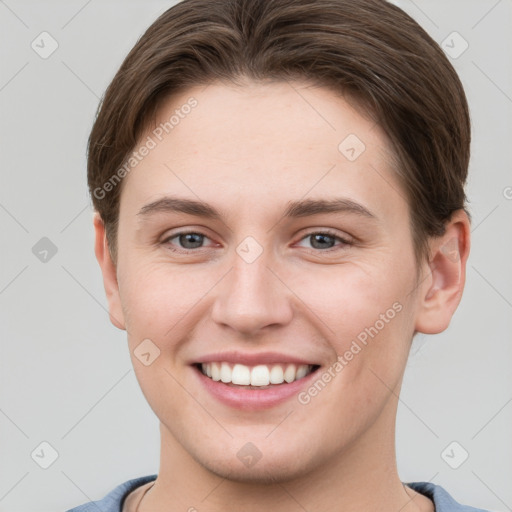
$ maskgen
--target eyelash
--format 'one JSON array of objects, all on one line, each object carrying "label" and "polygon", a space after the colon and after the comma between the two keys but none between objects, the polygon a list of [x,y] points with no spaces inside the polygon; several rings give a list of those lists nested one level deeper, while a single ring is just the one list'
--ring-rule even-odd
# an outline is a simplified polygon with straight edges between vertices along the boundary
[{"label": "eyelash", "polygon": [[300,240],[301,241],[307,239],[313,235],[326,235],[342,243],[339,246],[325,249],[318,249],[312,248],[308,250],[317,253],[327,253],[334,252],[353,245],[353,241],[343,238],[335,233],[333,230],[325,229],[321,231],[312,231],[305,234]]},{"label": "eyelash", "polygon": [[[319,231],[312,231],[305,234],[299,241],[302,241],[313,235],[326,235],[341,242],[341,246],[324,249],[317,249],[313,248],[309,249],[309,252],[320,253],[328,253],[342,249],[345,246],[352,246],[353,242],[341,237],[331,230],[327,229]],[[193,252],[201,252],[201,249],[207,249],[207,247],[201,247],[193,249],[178,249],[171,247],[170,241],[176,238],[190,234],[200,235],[207,239],[210,237],[198,231],[181,231],[173,234],[162,241],[163,244],[168,246],[171,251],[184,253]]]}]

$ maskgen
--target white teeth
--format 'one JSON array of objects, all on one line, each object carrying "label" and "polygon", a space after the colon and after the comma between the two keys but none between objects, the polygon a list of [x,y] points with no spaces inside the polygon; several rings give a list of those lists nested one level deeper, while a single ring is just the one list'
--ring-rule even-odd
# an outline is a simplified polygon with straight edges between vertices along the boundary
[{"label": "white teeth", "polygon": [[267,386],[270,384],[277,384],[290,383],[300,379],[308,375],[312,370],[312,365],[297,365],[293,364],[281,365],[279,364],[270,366],[266,365],[259,365],[252,367],[240,364],[236,364],[232,365],[226,362],[201,363],[202,373],[216,381],[221,381],[224,383],[230,383],[243,386]]},{"label": "white teeth", "polygon": [[288,383],[292,383],[295,379],[296,373],[296,369],[295,365],[292,364],[287,366],[286,370],[284,372],[284,380]]},{"label": "white teeth", "polygon": [[[215,381],[219,381],[221,377],[220,376],[220,368],[218,364],[219,363],[213,363],[204,365],[201,366],[206,366],[206,368],[211,367],[211,378]],[[208,375],[208,373],[206,370],[206,375]],[[205,373],[204,370],[203,368],[203,373]]]},{"label": "white teeth", "polygon": [[249,385],[251,382],[251,371],[249,367],[239,364],[235,364],[232,370],[231,381],[233,384],[242,385]]},{"label": "white teeth", "polygon": [[220,375],[220,380],[225,383],[228,383],[232,381],[232,372],[231,368],[228,363],[223,362],[222,364],[221,362]]},{"label": "white teeth", "polygon": [[258,365],[251,369],[250,384],[253,386],[265,386],[269,385],[270,381],[270,373],[268,367],[265,365]]},{"label": "white teeth", "polygon": [[284,382],[284,374],[283,369],[281,366],[277,365],[273,366],[270,372],[270,383],[273,384],[280,384]]},{"label": "white teeth", "polygon": [[306,376],[308,372],[308,370],[306,366],[302,365],[297,368],[296,376],[296,380],[300,379]]}]

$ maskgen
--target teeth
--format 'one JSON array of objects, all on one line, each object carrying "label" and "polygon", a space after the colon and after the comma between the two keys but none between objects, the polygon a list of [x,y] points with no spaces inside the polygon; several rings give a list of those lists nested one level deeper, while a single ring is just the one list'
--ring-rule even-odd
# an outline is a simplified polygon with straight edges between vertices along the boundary
[{"label": "teeth", "polygon": [[288,383],[292,383],[295,379],[296,373],[296,369],[295,365],[291,364],[293,365],[288,365],[285,371],[284,372],[284,380]]},{"label": "teeth", "polygon": [[284,373],[282,367],[278,365],[279,366],[273,366],[270,372],[270,383],[273,384],[279,384],[284,382]]},{"label": "teeth", "polygon": [[206,365],[202,365],[203,369],[203,373],[207,373],[205,374],[208,375],[208,371],[205,372],[205,368],[203,367],[210,367],[211,377],[214,381],[219,381],[221,377],[220,376],[220,368],[218,364],[219,363],[213,363]]},{"label": "teeth", "polygon": [[311,373],[312,369],[312,365],[297,365],[293,364],[279,365],[259,365],[252,367],[240,364],[232,365],[226,362],[214,362],[212,363],[203,363],[201,366],[202,373],[216,381],[221,381],[226,384],[231,383],[236,385],[249,386],[266,386],[273,384],[291,383],[304,377]]},{"label": "teeth", "polygon": [[228,383],[232,381],[232,372],[231,368],[228,363],[221,363],[220,374],[220,380],[225,383]]},{"label": "teeth", "polygon": [[270,382],[270,373],[269,368],[265,365],[259,365],[251,369],[250,376],[250,384],[253,386],[268,386]]},{"label": "teeth", "polygon": [[239,385],[249,385],[251,382],[251,371],[249,367],[239,364],[235,364],[232,370],[231,377],[231,383]]},{"label": "teeth", "polygon": [[306,376],[308,372],[307,367],[306,367],[303,365],[302,365],[297,368],[296,377],[295,377],[297,380],[302,378]]}]

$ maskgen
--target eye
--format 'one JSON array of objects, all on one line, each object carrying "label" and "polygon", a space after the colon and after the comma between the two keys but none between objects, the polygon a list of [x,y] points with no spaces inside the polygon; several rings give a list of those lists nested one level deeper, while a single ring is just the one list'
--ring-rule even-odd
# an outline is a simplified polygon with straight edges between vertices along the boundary
[{"label": "eye", "polygon": [[173,241],[177,239],[177,242],[180,248],[176,249],[171,247],[172,250],[191,250],[195,249],[202,248],[205,240],[209,240],[210,239],[203,234],[198,232],[181,232],[172,235],[164,240],[163,239],[163,243],[167,245],[176,245]]},{"label": "eye", "polygon": [[[309,241],[312,248],[317,251],[326,252],[343,248],[343,247],[352,245],[351,241],[347,240],[328,230],[312,232],[305,235],[301,240],[299,244]],[[193,231],[179,232],[172,235],[163,240],[162,243],[169,246],[172,251],[191,251],[204,248],[204,244],[205,240],[210,240],[207,236],[202,233]],[[340,242],[336,248],[336,241]],[[214,246],[213,242],[210,246]]]},{"label": "eye", "polygon": [[311,232],[301,239],[301,241],[309,241],[314,250],[315,249],[322,251],[336,250],[335,244],[337,240],[341,242],[338,247],[339,248],[352,245],[352,242],[341,237],[330,231],[322,231],[320,232]]}]

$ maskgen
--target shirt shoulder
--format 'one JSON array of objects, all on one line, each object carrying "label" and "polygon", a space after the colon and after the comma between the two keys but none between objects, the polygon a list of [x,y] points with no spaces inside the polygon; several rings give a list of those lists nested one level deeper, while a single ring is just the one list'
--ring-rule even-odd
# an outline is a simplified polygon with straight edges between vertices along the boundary
[{"label": "shirt shoulder", "polygon": [[434,484],[430,482],[408,482],[406,485],[416,491],[430,498],[434,503],[436,512],[492,512],[490,511],[461,504],[454,499],[443,487]]},{"label": "shirt shoulder", "polygon": [[97,512],[101,509],[101,512],[122,512],[123,503],[128,494],[138,487],[156,479],[157,478],[157,474],[135,478],[127,481],[117,486],[103,498],[101,500],[88,502],[71,509],[65,512]]},{"label": "shirt shoulder", "polygon": [[[65,512],[98,512],[99,509],[103,512],[122,512],[123,503],[128,494],[137,488],[157,478],[157,474],[153,474],[129,480],[117,486],[103,498],[97,501],[85,503]],[[492,512],[482,509],[463,505],[458,502],[443,488],[430,482],[408,482],[406,485],[429,498],[434,502],[436,512]]]}]

